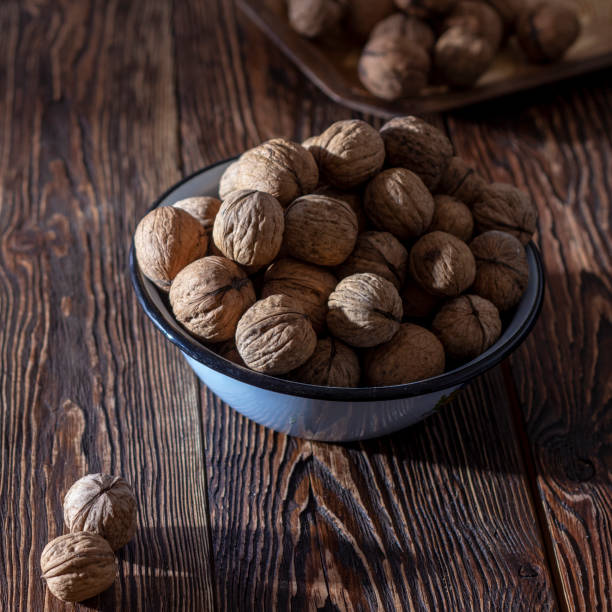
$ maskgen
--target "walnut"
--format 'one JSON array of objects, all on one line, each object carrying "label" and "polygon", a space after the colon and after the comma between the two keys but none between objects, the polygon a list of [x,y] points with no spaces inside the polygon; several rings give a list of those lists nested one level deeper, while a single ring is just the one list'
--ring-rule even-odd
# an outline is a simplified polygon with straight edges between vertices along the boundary
[{"label": "walnut", "polygon": [[250,189],[266,192],[278,199],[283,207],[302,194],[311,192],[318,184],[318,168],[311,154],[299,144],[279,137],[263,143],[243,153],[238,161],[228,167],[221,178],[219,191],[221,198],[225,199],[230,192],[241,189]]},{"label": "walnut", "polygon": [[240,190],[231,193],[223,202],[214,223],[213,236],[215,246],[228,258],[242,265],[254,267],[265,265],[271,262],[277,255],[281,246],[284,228],[284,214],[283,209],[277,199],[262,191]]},{"label": "walnut", "polygon": [[382,126],[380,133],[383,139],[389,166],[406,168],[417,174],[430,190],[435,188],[439,181],[441,175],[453,154],[453,147],[447,137],[438,129],[419,118],[411,116],[393,118]]},{"label": "walnut", "polygon": [[529,275],[529,267],[527,257],[523,246],[518,239],[508,233],[496,231],[489,231],[478,236],[469,244],[476,261],[476,276],[472,289],[474,293],[489,300],[501,311],[509,310],[519,302],[527,286]]},{"label": "walnut", "polygon": [[487,3],[497,10],[498,13],[501,17],[505,27],[508,30],[512,29],[518,16],[524,7],[526,2],[523,0],[486,0]]},{"label": "walnut", "polygon": [[233,337],[238,321],[246,309],[255,302],[255,293],[251,282],[246,275],[233,261],[217,256],[208,256],[194,262],[181,271],[172,284],[169,295],[172,311],[179,322],[196,337],[212,342],[220,342]]},{"label": "walnut", "polygon": [[428,53],[419,45],[404,38],[396,37],[379,36],[369,40],[364,48],[358,63],[358,74],[361,82],[371,93],[380,98],[391,101],[404,97],[417,94],[426,86],[431,63]]},{"label": "walnut", "polygon": [[328,266],[340,265],[350,254],[356,242],[358,227],[357,217],[349,205],[342,201],[319,195],[312,194],[296,199],[285,211],[285,222],[284,245],[287,254],[298,259],[319,265]]},{"label": "walnut", "polygon": [[399,290],[405,280],[408,260],[408,253],[403,245],[391,234],[387,232],[368,231],[359,235],[354,250],[345,262],[336,269],[337,275],[341,279],[356,273],[365,272],[374,273],[391,282]]},{"label": "walnut", "polygon": [[458,0],[395,0],[396,6],[401,10],[410,15],[416,16],[425,19],[434,19],[449,12],[455,5]]},{"label": "walnut", "polygon": [[497,308],[489,301],[479,296],[473,295],[464,295],[447,302],[440,310],[433,321],[432,328],[442,343],[449,356],[458,359],[473,359],[482,353],[495,343],[501,334],[502,325]]},{"label": "walnut", "polygon": [[64,535],[56,538],[48,543],[43,550],[40,560],[43,578],[52,594],[59,599],[68,602],[79,602],[99,594],[111,586],[114,582],[116,574],[116,567],[114,554],[108,542],[99,535],[87,532],[78,532]]},{"label": "walnut", "polygon": [[167,292],[172,281],[183,268],[193,261],[205,255],[208,245],[208,238],[204,227],[193,216],[181,209],[169,206],[163,206],[150,211],[139,223],[134,234],[134,245],[137,260],[142,273],[161,289]]},{"label": "walnut", "polygon": [[427,292],[417,282],[410,278],[406,283],[401,292],[401,296],[403,308],[404,318],[409,319],[413,318],[420,319],[425,318],[430,316],[438,306],[442,298]]},{"label": "walnut", "polygon": [[347,24],[350,31],[359,39],[365,41],[376,24],[392,13],[394,9],[393,0],[379,0],[375,2],[371,0],[350,0],[348,4],[347,17]]},{"label": "walnut", "polygon": [[237,365],[244,366],[246,365],[238,352],[234,339],[231,339],[214,345],[213,350],[220,356]]},{"label": "walnut", "polygon": [[287,5],[289,22],[292,28],[301,35],[311,38],[319,36],[340,20],[346,8],[346,3],[339,0],[288,0]]},{"label": "walnut", "polygon": [[441,231],[449,233],[457,237],[466,243],[472,236],[474,224],[472,215],[468,207],[463,203],[451,196],[445,195],[438,195],[434,197],[435,207],[432,222],[428,231]]},{"label": "walnut", "polygon": [[367,218],[363,209],[361,193],[358,191],[343,191],[328,185],[322,184],[317,187],[314,193],[320,195],[324,195],[331,198],[341,200],[347,203],[356,214],[358,223],[358,232],[364,231],[367,225]]},{"label": "walnut", "polygon": [[442,25],[442,32],[454,27],[459,27],[471,33],[477,37],[486,39],[496,52],[499,48],[503,37],[504,29],[502,19],[497,11],[483,1],[465,0],[461,0],[445,18]]},{"label": "walnut", "polygon": [[192,197],[181,200],[172,205],[175,207],[183,209],[197,219],[204,227],[208,235],[212,232],[214,221],[222,202],[218,198],[204,196]]},{"label": "walnut", "polygon": [[316,332],[320,333],[324,330],[327,311],[327,301],[330,294],[334,289],[337,283],[336,278],[326,269],[288,258],[284,258],[276,261],[265,271],[264,284],[261,295],[265,298],[271,295],[282,294],[299,301],[303,310],[310,320]]},{"label": "walnut", "polygon": [[367,383],[372,386],[383,386],[403,384],[436,376],[444,372],[445,364],[445,356],[443,346],[433,333],[423,327],[409,323],[403,323],[392,339],[368,352],[365,359],[364,369]]},{"label": "walnut", "polygon": [[331,333],[351,346],[370,347],[387,341],[397,332],[402,316],[402,306],[400,297],[394,285],[380,276],[369,273],[359,273],[347,277],[338,283],[337,287],[331,294],[328,301],[327,325]]},{"label": "walnut", "polygon": [[419,177],[414,173],[404,168],[391,168],[380,173],[368,184],[364,197],[364,209],[367,215],[376,227],[391,232],[398,238],[404,240],[417,237],[424,233],[430,225],[434,210],[434,199]]},{"label": "walnut", "polygon": [[290,374],[291,378],[297,381],[308,384],[338,387],[358,387],[361,374],[359,361],[354,351],[339,340],[331,337],[319,340],[314,352],[307,362]]},{"label": "walnut", "polygon": [[516,31],[519,43],[530,61],[537,63],[543,63],[555,61],[561,58],[577,38],[580,32],[580,22],[574,9],[563,3],[555,1],[545,0],[528,6],[522,11],[517,20]]},{"label": "walnut", "polygon": [[455,156],[450,161],[443,172],[436,190],[438,193],[452,196],[468,205],[471,205],[480,198],[482,193],[486,187],[486,182],[473,168],[469,167],[463,159]]},{"label": "walnut", "polygon": [[382,20],[375,26],[370,35],[370,39],[381,37],[387,37],[400,38],[415,43],[426,51],[430,51],[434,44],[435,40],[435,34],[431,26],[425,21],[417,17],[407,16],[400,12],[397,12]]},{"label": "walnut", "polygon": [[434,231],[423,236],[415,243],[410,252],[410,271],[413,278],[427,291],[434,294],[450,297],[456,297],[472,285],[476,272],[475,260],[468,246],[456,237],[444,232]]},{"label": "walnut", "polygon": [[136,528],[136,500],[130,485],[121,477],[97,473],[87,475],[76,481],[66,493],[63,506],[64,521],[70,532],[85,531],[98,534],[107,540],[113,550],[117,550],[127,543],[134,535]]},{"label": "walnut", "polygon": [[483,232],[490,230],[500,230],[511,234],[518,238],[524,246],[530,241],[536,229],[537,212],[531,198],[523,191],[511,185],[502,183],[494,183],[484,190],[478,201],[474,203],[472,211],[478,231]]},{"label": "walnut", "polygon": [[316,333],[298,301],[285,295],[272,295],[257,302],[247,310],[239,321],[236,331],[236,345],[239,353],[247,366],[256,371],[274,375],[285,374],[305,363],[314,351],[317,342]]},{"label": "walnut", "polygon": [[385,157],[385,148],[379,133],[369,124],[361,120],[343,120],[334,123],[324,131],[308,149],[312,153],[318,164],[322,175],[330,184],[341,189],[349,190],[365,182],[377,173],[382,167]]}]

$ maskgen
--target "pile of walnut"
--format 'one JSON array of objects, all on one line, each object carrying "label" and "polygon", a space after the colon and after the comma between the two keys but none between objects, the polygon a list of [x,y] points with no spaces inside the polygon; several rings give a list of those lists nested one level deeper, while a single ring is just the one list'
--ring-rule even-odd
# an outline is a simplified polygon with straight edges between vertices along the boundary
[{"label": "pile of walnut", "polygon": [[52,594],[63,601],[78,602],[97,595],[112,585],[116,576],[116,565],[114,552],[126,544],[134,535],[136,528],[136,501],[130,485],[121,477],[104,474],[89,474],[75,482],[65,496],[63,508],[64,520],[69,533],[58,537],[48,543],[44,549],[40,560],[43,578]]},{"label": "pile of walnut", "polygon": [[372,94],[387,100],[418,94],[428,83],[445,84],[453,88],[470,88],[491,65],[501,47],[513,34],[528,61],[539,63],[559,60],[580,34],[580,24],[574,9],[558,0],[287,0],[288,16],[291,25],[300,34],[309,38],[326,37],[333,40],[344,34],[365,42],[358,66],[360,81]]},{"label": "pile of walnut", "polygon": [[194,198],[154,210],[141,220],[135,234],[136,255],[142,272],[168,294],[175,318],[192,334],[227,359],[261,372],[312,384],[347,387],[395,385],[442,374],[448,357],[452,365],[478,356],[498,339],[502,330],[500,315],[516,306],[528,283],[528,263],[524,247],[536,229],[536,213],[529,196],[509,184],[486,184],[479,174],[453,153],[451,142],[436,128],[413,116],[391,119],[379,131],[362,120],[339,121],[301,145],[282,139],[272,139],[244,153],[222,176],[219,192],[223,202],[210,197]]}]

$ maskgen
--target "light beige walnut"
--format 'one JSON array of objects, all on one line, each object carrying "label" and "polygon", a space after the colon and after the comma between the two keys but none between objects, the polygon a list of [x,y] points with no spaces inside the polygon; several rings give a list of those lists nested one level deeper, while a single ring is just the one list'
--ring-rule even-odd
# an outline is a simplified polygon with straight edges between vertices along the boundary
[{"label": "light beige walnut", "polygon": [[337,287],[331,294],[328,301],[327,325],[331,333],[351,346],[364,347],[371,347],[389,340],[398,330],[402,315],[402,306],[400,297],[394,285],[380,276],[369,273],[359,273],[347,277],[338,283]]},{"label": "light beige walnut", "polygon": [[463,203],[451,196],[443,195],[438,195],[434,197],[435,207],[432,222],[428,231],[442,231],[453,235],[466,242],[470,239],[473,233],[474,223],[472,215],[468,207]]},{"label": "light beige walnut", "polygon": [[186,211],[170,206],[163,206],[150,211],[139,223],[134,234],[134,244],[137,261],[142,272],[145,276],[161,289],[167,292],[172,281],[183,268],[193,261],[205,255],[208,247],[208,237],[202,224]]},{"label": "light beige walnut", "polygon": [[212,231],[214,221],[221,204],[220,200],[216,198],[207,196],[200,196],[198,197],[192,197],[181,200],[175,203],[174,207],[183,209],[197,219],[204,227],[209,236]]},{"label": "light beige walnut", "polygon": [[194,262],[181,271],[172,284],[169,295],[172,310],[177,320],[191,333],[198,338],[212,342],[221,342],[233,337],[238,321],[246,309],[255,302],[255,294],[251,281],[235,262],[219,256],[208,256]]},{"label": "light beige walnut", "polygon": [[363,41],[367,39],[375,25],[392,13],[394,9],[393,0],[380,0],[376,1],[368,0],[349,0],[347,14],[347,26],[351,33],[359,39]]},{"label": "light beige walnut", "polygon": [[305,37],[313,38],[321,35],[338,22],[343,15],[346,8],[346,2],[343,0],[288,0],[287,3],[289,23],[294,30]]},{"label": "light beige walnut", "polygon": [[432,28],[427,21],[411,16],[406,15],[400,12],[396,12],[378,23],[371,32],[370,39],[381,37],[387,37],[398,38],[415,43],[426,51],[430,51],[435,41],[435,34]]},{"label": "light beige walnut", "polygon": [[487,185],[484,179],[471,167],[461,158],[455,156],[450,161],[443,172],[436,189],[437,193],[452,196],[468,205],[471,205],[480,198]]},{"label": "light beige walnut", "polygon": [[412,279],[408,279],[401,292],[402,305],[405,319],[421,319],[429,317],[438,307],[442,298],[425,291],[417,282]]}]

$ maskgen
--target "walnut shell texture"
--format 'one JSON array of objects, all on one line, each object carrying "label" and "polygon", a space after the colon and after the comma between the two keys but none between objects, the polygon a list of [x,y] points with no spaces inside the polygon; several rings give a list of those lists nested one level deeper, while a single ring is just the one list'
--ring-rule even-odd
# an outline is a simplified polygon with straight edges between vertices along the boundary
[{"label": "walnut shell texture", "polygon": [[398,330],[402,315],[402,303],[396,288],[392,283],[377,275],[369,273],[358,273],[342,279],[329,297],[327,321],[328,328],[333,335],[352,346],[363,347],[371,347],[389,340]]},{"label": "walnut shell texture", "polygon": [[447,302],[440,310],[433,321],[432,328],[442,343],[449,356],[458,359],[472,359],[481,354],[496,342],[500,336],[502,327],[498,310],[490,301],[475,295],[464,295]]},{"label": "walnut shell texture", "polygon": [[417,117],[411,116],[393,118],[382,126],[380,132],[383,139],[389,166],[406,168],[418,175],[429,190],[434,189],[438,183],[443,171],[453,155],[453,148],[451,142],[440,130]]},{"label": "walnut shell texture", "polygon": [[285,295],[272,295],[257,302],[247,310],[239,321],[236,332],[236,345],[239,353],[247,366],[256,371],[274,375],[286,374],[305,363],[315,350],[317,340],[316,333],[298,301]]},{"label": "walnut shell texture", "polygon": [[196,337],[212,342],[221,342],[233,337],[238,321],[246,309],[255,302],[255,293],[251,282],[243,271],[233,262],[220,256],[208,256],[193,262],[178,274],[171,287],[169,297],[173,313],[179,322]]},{"label": "walnut shell texture", "polygon": [[434,44],[435,40],[435,34],[432,28],[425,20],[415,17],[406,15],[400,12],[396,12],[378,23],[371,32],[370,39],[381,37],[393,37],[403,39],[415,43],[427,51],[430,51]]},{"label": "walnut shell texture", "polygon": [[474,223],[472,215],[468,207],[463,203],[451,196],[443,195],[438,195],[434,197],[435,207],[432,222],[428,231],[443,231],[451,234],[466,242],[470,239],[473,233]]},{"label": "walnut shell texture", "polygon": [[314,352],[307,362],[291,373],[291,379],[308,384],[338,387],[355,387],[359,385],[361,373],[359,361],[355,352],[345,344],[332,337],[319,339]]},{"label": "walnut shell texture", "polygon": [[450,297],[456,297],[471,286],[475,278],[476,268],[474,257],[466,244],[454,236],[445,232],[435,231],[423,236],[415,243],[410,252],[410,271],[413,278],[427,291],[434,294]]},{"label": "walnut shell texture", "polygon": [[460,157],[455,156],[451,159],[443,172],[436,190],[439,194],[443,194],[452,196],[468,205],[471,205],[480,198],[487,185],[484,179]]},{"label": "walnut shell texture", "polygon": [[206,196],[192,197],[181,200],[172,205],[175,207],[183,209],[197,219],[204,227],[207,233],[211,233],[216,215],[221,205],[221,201],[217,198]]},{"label": "walnut shell texture", "polygon": [[425,291],[417,282],[412,279],[408,279],[401,292],[401,297],[403,306],[404,318],[409,319],[413,318],[418,319],[429,317],[437,308],[442,298]]},{"label": "walnut shell texture", "polygon": [[500,230],[511,234],[518,238],[524,246],[528,243],[536,230],[537,214],[535,207],[529,195],[512,185],[501,183],[494,183],[485,190],[478,201],[474,203],[472,211],[478,231],[482,233],[491,230]]},{"label": "walnut shell texture", "polygon": [[435,335],[425,328],[411,323],[403,323],[392,339],[368,352],[365,361],[365,377],[368,384],[374,386],[382,386],[403,384],[429,378],[443,373],[445,366],[445,353],[442,345]]},{"label": "walnut shell texture", "polygon": [[322,332],[325,326],[327,310],[327,300],[337,283],[336,278],[326,269],[289,258],[284,258],[276,261],[265,271],[264,284],[261,295],[265,298],[276,294],[282,294],[299,301],[304,312],[309,317],[314,329],[318,334]]},{"label": "walnut shell texture", "polygon": [[350,0],[348,4],[347,15],[347,24],[348,28],[357,38],[365,41],[367,39],[375,25],[393,12],[394,8],[393,0],[379,0],[375,2],[371,0]]},{"label": "walnut shell texture", "polygon": [[208,247],[208,236],[202,224],[186,211],[172,206],[162,206],[151,211],[139,222],[134,235],[134,243],[137,261],[142,272],[145,276],[161,289],[167,292],[172,281],[183,268],[193,261],[205,255]]},{"label": "walnut shell texture", "polygon": [[223,202],[214,222],[213,235],[214,244],[226,257],[242,265],[256,267],[268,264],[276,257],[281,247],[284,228],[284,213],[282,207],[276,198],[264,192],[249,190],[239,190],[231,193]]},{"label": "walnut shell texture", "polygon": [[358,226],[357,216],[346,202],[316,194],[310,194],[297,199],[285,210],[284,248],[287,254],[295,258],[318,265],[327,266],[339,265],[349,256],[353,249],[357,238]]},{"label": "walnut shell texture", "polygon": [[475,281],[471,290],[478,295],[490,301],[501,311],[505,311],[515,306],[520,300],[527,286],[529,277],[529,267],[525,249],[518,239],[508,233],[496,231],[490,231],[477,236],[469,246],[475,258],[477,268]]},{"label": "walnut shell texture", "polygon": [[434,201],[432,196],[421,180],[418,175],[404,168],[391,168],[380,173],[369,182],[364,195],[364,209],[368,217],[376,227],[390,232],[400,239],[405,240],[417,237],[424,233],[430,225],[433,217],[434,209]]},{"label": "walnut shell texture", "polygon": [[86,475],[74,483],[65,495],[63,506],[64,521],[70,532],[85,531],[98,534],[107,540],[113,550],[119,549],[133,538],[136,528],[136,500],[130,485],[122,477],[99,473]]},{"label": "walnut shell texture", "polygon": [[108,542],[97,534],[86,532],[78,532],[59,536],[48,543],[43,550],[40,561],[43,578],[52,594],[56,597],[67,602],[79,602],[97,595],[111,586],[115,580],[116,572],[115,556]]},{"label": "walnut shell texture", "polygon": [[434,19],[449,12],[455,5],[458,0],[395,0],[396,6],[409,15],[413,15],[425,19]]},{"label": "walnut shell texture", "polygon": [[338,0],[288,0],[287,4],[289,21],[292,28],[297,32],[302,35],[310,38],[319,36],[339,21],[343,14],[346,7],[345,3]]},{"label": "walnut shell texture", "polygon": [[442,32],[454,27],[460,27],[478,37],[486,39],[493,48],[497,50],[501,43],[504,32],[504,24],[497,10],[492,7],[482,0],[461,0],[446,17],[442,25]]}]

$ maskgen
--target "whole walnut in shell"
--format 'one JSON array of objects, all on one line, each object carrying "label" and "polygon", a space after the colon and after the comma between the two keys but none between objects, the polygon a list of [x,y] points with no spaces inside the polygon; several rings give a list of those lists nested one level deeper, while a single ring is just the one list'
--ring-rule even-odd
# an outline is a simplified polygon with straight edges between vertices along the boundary
[{"label": "whole walnut in shell", "polygon": [[219,190],[220,195],[223,200],[233,191],[243,189],[257,190],[268,193],[276,198],[284,207],[302,194],[311,192],[318,183],[318,170],[317,165],[311,154],[299,144],[282,138],[276,138],[263,143],[243,153],[239,160],[228,167],[221,178]]},{"label": "whole walnut in shell", "polygon": [[264,284],[261,295],[265,298],[276,294],[282,294],[299,301],[303,310],[310,320],[316,332],[320,333],[324,330],[327,311],[327,300],[337,283],[336,279],[328,270],[289,258],[276,260],[266,271],[264,278]]},{"label": "whole walnut in shell", "polygon": [[457,237],[466,243],[472,236],[474,225],[473,217],[468,207],[463,203],[451,196],[445,195],[437,195],[434,199],[435,205],[433,218],[430,226],[429,231],[441,231],[449,233]]},{"label": "whole walnut in shell", "polygon": [[217,198],[206,196],[192,197],[181,200],[172,205],[175,207],[184,210],[197,219],[205,228],[207,235],[211,233],[216,215],[221,205],[221,201]]},{"label": "whole walnut in shell", "polygon": [[348,28],[358,39],[365,40],[367,39],[375,25],[392,13],[394,9],[393,0],[381,0],[374,2],[371,0],[350,0],[348,3],[347,16],[347,24]]},{"label": "whole walnut in shell", "polygon": [[98,473],[87,475],[76,481],[66,493],[63,506],[64,521],[70,532],[86,531],[100,535],[107,540],[113,550],[117,550],[126,544],[134,535],[136,528],[136,500],[130,485],[122,477]]},{"label": "whole walnut in shell", "polygon": [[516,23],[516,32],[519,43],[530,61],[537,63],[544,63],[558,60],[576,40],[580,32],[580,24],[576,12],[569,6],[561,2],[556,1],[544,0],[528,6],[521,12]]},{"label": "whole walnut in shell", "polygon": [[270,263],[277,255],[281,247],[284,229],[284,213],[282,207],[276,198],[264,192],[249,190],[239,190],[231,193],[224,201],[215,219],[213,231],[214,244],[226,257],[242,265],[257,267]]},{"label": "whole walnut in shell", "polygon": [[504,31],[504,26],[501,18],[498,12],[484,1],[480,0],[461,0],[445,18],[442,25],[442,32],[454,27],[459,27],[471,33],[476,36],[487,40],[494,50],[498,49],[501,43]]},{"label": "whole walnut in shell", "polygon": [[501,311],[505,311],[515,306],[520,300],[527,286],[529,277],[529,267],[525,249],[518,239],[508,233],[496,231],[490,231],[477,236],[469,246],[474,255],[476,263],[476,277],[471,290],[478,295],[489,300]]},{"label": "whole walnut in shell", "polygon": [[454,156],[449,162],[442,174],[436,190],[438,193],[452,196],[468,205],[471,205],[480,198],[487,185],[483,178],[461,158]]},{"label": "whole walnut in shell", "polygon": [[427,188],[431,190],[435,188],[439,181],[443,171],[453,155],[453,147],[447,137],[438,129],[419,118],[411,116],[393,118],[383,125],[380,132],[383,139],[389,166],[406,168],[419,176]]},{"label": "whole walnut in shell", "polygon": [[239,353],[247,366],[256,371],[272,375],[284,374],[300,366],[307,361],[314,351],[317,342],[316,333],[298,301],[285,295],[272,295],[257,302],[247,310],[239,321],[236,331],[236,345]]},{"label": "whole walnut in shell", "polygon": [[432,328],[442,343],[449,356],[458,359],[471,359],[476,357],[493,345],[501,335],[502,326],[497,308],[490,301],[475,295],[464,295],[447,302],[440,310],[433,321]]},{"label": "whole walnut in shell", "polygon": [[419,236],[425,232],[431,223],[434,210],[434,199],[419,177],[414,173],[404,168],[391,168],[380,173],[368,184],[364,197],[364,209],[368,217],[376,227],[390,232],[400,239],[405,240]]},{"label": "whole walnut in shell", "polygon": [[401,296],[403,308],[404,318],[409,319],[413,318],[420,319],[428,317],[436,310],[442,298],[425,291],[414,279],[409,279],[401,290]]},{"label": "whole walnut in shell", "polygon": [[445,364],[445,356],[443,346],[433,333],[423,327],[409,323],[403,323],[391,340],[369,351],[366,357],[364,369],[367,383],[372,386],[384,386],[404,384],[436,376],[444,372]]},{"label": "whole walnut in shell", "polygon": [[86,532],[78,532],[60,536],[49,542],[43,550],[40,561],[43,578],[52,594],[56,597],[67,602],[79,602],[95,596],[110,587],[114,582],[116,574],[115,556],[108,542],[97,534]]},{"label": "whole walnut in shell", "polygon": [[161,289],[168,291],[172,281],[183,268],[193,261],[205,255],[208,247],[208,238],[205,230],[201,223],[190,214],[181,209],[170,206],[163,206],[150,211],[139,223],[134,234],[134,244],[137,261],[142,272],[145,276]]},{"label": "whole walnut in shell", "polygon": [[434,294],[450,297],[456,297],[471,286],[475,278],[476,268],[474,257],[466,244],[454,236],[445,232],[435,231],[423,236],[415,243],[410,252],[410,271],[413,278],[427,291]]},{"label": "whole walnut in shell", "polygon": [[409,16],[398,12],[391,15],[378,23],[371,32],[370,39],[381,37],[389,37],[398,38],[415,43],[426,51],[430,51],[434,44],[435,40],[435,34],[431,26],[424,20],[417,17]]},{"label": "whole walnut in shell", "polygon": [[358,65],[358,74],[361,82],[371,93],[380,98],[391,101],[419,93],[427,84],[431,62],[428,54],[425,49],[407,39],[394,36],[379,36],[370,39],[363,50]]},{"label": "whole walnut in shell", "polygon": [[343,262],[352,252],[357,238],[358,222],[356,215],[346,202],[320,195],[312,194],[296,199],[285,211],[284,249],[288,255],[304,261],[323,266],[335,266]]},{"label": "whole walnut in shell", "polygon": [[287,5],[289,22],[292,28],[301,35],[312,38],[320,35],[338,22],[342,16],[346,8],[345,2],[338,0],[288,0]]},{"label": "whole walnut in shell", "polygon": [[331,333],[351,346],[370,347],[387,341],[394,335],[399,327],[402,315],[402,304],[397,290],[392,283],[375,274],[367,273],[359,273],[347,277],[338,283],[337,287],[331,294],[328,301],[327,325]]},{"label": "whole walnut in shell", "polygon": [[291,373],[292,379],[307,384],[340,387],[358,387],[361,373],[359,361],[354,351],[336,338],[331,337],[319,340],[314,352],[307,362]]},{"label": "whole walnut in shell", "polygon": [[330,184],[341,189],[349,190],[363,183],[376,174],[382,168],[385,158],[385,148],[379,133],[371,125],[361,120],[342,120],[332,124],[310,144],[308,149],[317,161],[322,175]]},{"label": "whole walnut in shell", "polygon": [[221,342],[233,337],[238,321],[246,309],[255,302],[255,293],[251,282],[246,275],[234,262],[219,256],[208,256],[194,262],[182,270],[172,284],[169,295],[172,311],[179,322],[196,337],[212,342]]},{"label": "whole walnut in shell", "polygon": [[389,232],[368,231],[359,235],[354,250],[345,262],[335,269],[339,279],[341,279],[356,273],[365,272],[374,273],[391,282],[399,290],[405,280],[408,261],[408,253],[404,246]]},{"label": "whole walnut in shell", "polygon": [[426,19],[434,19],[449,12],[455,5],[458,0],[395,0],[396,7],[408,14]]},{"label": "whole walnut in shell", "polygon": [[483,232],[491,230],[500,230],[511,234],[518,238],[523,245],[527,244],[534,234],[536,227],[537,213],[534,205],[529,195],[512,185],[501,183],[494,183],[484,190],[479,200],[474,203],[472,211],[478,231]]}]

